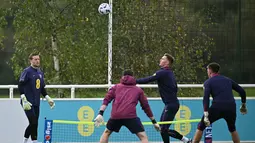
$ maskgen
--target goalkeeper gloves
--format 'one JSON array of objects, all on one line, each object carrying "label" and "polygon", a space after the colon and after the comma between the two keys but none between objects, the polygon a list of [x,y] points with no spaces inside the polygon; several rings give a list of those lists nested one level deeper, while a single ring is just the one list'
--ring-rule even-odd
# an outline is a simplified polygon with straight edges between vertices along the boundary
[{"label": "goalkeeper gloves", "polygon": [[210,122],[208,117],[209,115],[209,113],[208,112],[204,112],[204,122],[206,126],[210,126]]},{"label": "goalkeeper gloves", "polygon": [[240,111],[243,115],[246,114],[247,114],[247,112],[246,103],[242,103],[241,108],[240,106]]},{"label": "goalkeeper gloves", "polygon": [[100,110],[98,115],[97,116],[94,120],[94,123],[96,127],[98,127],[103,123],[104,123],[103,115],[104,111]]},{"label": "goalkeeper gloves", "polygon": [[150,120],[152,121],[154,128],[158,131],[162,130],[161,129],[159,125],[156,121],[155,119]]},{"label": "goalkeeper gloves", "polygon": [[22,104],[24,110],[30,110],[32,105],[29,101],[27,101],[26,97],[23,93],[21,96]]},{"label": "goalkeeper gloves", "polygon": [[45,97],[48,102],[48,103],[52,110],[55,106],[55,104],[53,100],[47,95]]}]

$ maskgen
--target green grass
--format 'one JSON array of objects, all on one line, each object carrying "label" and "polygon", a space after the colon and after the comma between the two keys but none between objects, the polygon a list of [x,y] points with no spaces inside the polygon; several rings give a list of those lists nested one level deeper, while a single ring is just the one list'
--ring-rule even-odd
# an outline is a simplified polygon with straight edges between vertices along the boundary
[{"label": "green grass", "polygon": [[[104,97],[107,91],[107,89],[76,89],[75,93],[75,97],[78,98],[100,98]],[[179,88],[178,97],[202,97],[203,95],[203,89],[201,88]],[[146,88],[145,90],[144,88],[145,95],[148,97],[159,97],[159,94],[157,88],[151,89]],[[245,88],[245,92],[246,90],[247,97],[255,97],[255,88]],[[54,98],[60,98],[60,96],[58,96],[58,91],[55,89],[49,89],[47,90],[49,95]],[[62,98],[70,98],[70,89],[63,89],[63,93],[61,97]],[[7,91],[6,89],[4,93],[0,93],[0,98],[9,98],[9,96],[8,89]],[[14,98],[19,98],[20,96],[17,90],[15,90],[14,93]],[[238,97],[238,92],[237,94],[234,90],[233,92],[236,97]]]}]

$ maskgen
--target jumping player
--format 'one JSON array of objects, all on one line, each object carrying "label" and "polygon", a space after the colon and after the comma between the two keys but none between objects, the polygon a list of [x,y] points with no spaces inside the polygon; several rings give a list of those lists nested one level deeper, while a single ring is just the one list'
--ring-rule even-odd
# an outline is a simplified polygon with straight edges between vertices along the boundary
[{"label": "jumping player", "polygon": [[[161,115],[160,121],[173,121],[175,116],[178,111],[180,106],[179,101],[177,97],[177,85],[173,71],[172,72],[171,67],[174,61],[174,59],[172,55],[166,53],[160,60],[159,66],[162,68],[156,72],[153,76],[151,76],[144,78],[138,79],[135,81],[139,84],[143,84],[155,81],[157,81],[158,87],[159,92],[163,102],[165,105],[164,109]],[[184,142],[185,143],[189,143],[192,141],[186,137],[182,135],[178,132],[174,130],[169,129],[169,128],[171,124],[163,124],[165,125],[161,125],[161,136],[164,142],[165,143],[169,143],[170,141],[169,135],[170,136],[180,140]]]}]

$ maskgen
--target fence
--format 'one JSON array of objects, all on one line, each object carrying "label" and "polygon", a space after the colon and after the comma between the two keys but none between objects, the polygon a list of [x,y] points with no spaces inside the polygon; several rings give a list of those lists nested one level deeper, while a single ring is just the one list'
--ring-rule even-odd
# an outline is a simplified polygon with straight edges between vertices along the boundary
[{"label": "fence", "polygon": [[[99,84],[95,85],[46,85],[46,88],[51,88],[66,89],[70,89],[71,91],[71,97],[69,98],[74,99],[75,97],[75,89],[80,88],[109,88],[109,85],[107,84]],[[14,89],[16,89],[19,87],[16,85],[0,85],[0,89],[9,89],[9,98],[12,99],[14,97],[13,94]],[[203,86],[203,84],[178,84],[178,87],[181,88],[202,88]],[[141,85],[136,85],[142,88],[157,88],[157,85],[155,84],[139,84]],[[241,84],[239,85],[245,88],[254,88],[255,86],[255,84]],[[114,85],[113,83],[110,87]]]}]

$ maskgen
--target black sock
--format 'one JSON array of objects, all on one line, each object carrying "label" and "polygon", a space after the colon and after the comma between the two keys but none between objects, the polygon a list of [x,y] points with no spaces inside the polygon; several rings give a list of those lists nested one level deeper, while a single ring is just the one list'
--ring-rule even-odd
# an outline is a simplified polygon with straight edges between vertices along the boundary
[{"label": "black sock", "polygon": [[184,135],[182,135],[178,132],[174,130],[169,130],[168,132],[169,136],[170,136],[177,139],[182,140],[183,136]]},{"label": "black sock", "polygon": [[169,143],[170,141],[168,132],[161,132],[161,136],[163,140],[164,143]]}]

